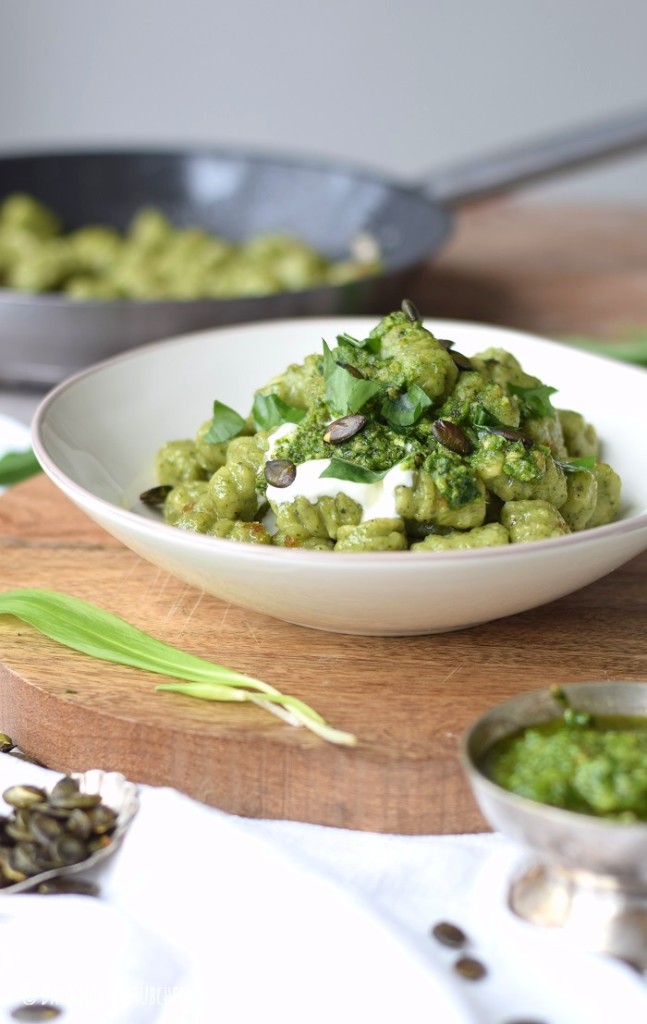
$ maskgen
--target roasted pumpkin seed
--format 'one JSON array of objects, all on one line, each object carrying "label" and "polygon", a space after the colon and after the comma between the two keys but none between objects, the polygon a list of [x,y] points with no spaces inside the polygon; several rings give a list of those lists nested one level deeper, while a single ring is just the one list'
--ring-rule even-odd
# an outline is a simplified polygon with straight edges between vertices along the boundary
[{"label": "roasted pumpkin seed", "polygon": [[490,428],[490,433],[501,436],[507,440],[514,442],[519,441],[527,448],[531,448],[534,443],[533,439],[528,435],[517,429],[508,427],[503,427],[499,428]]},{"label": "roasted pumpkin seed", "polygon": [[96,850],[109,846],[117,821],[117,813],[102,802],[99,794],[82,792],[76,779],[66,775],[57,782],[49,794],[39,787],[23,785],[10,787],[4,794],[4,798],[14,809],[10,816],[0,816],[0,889],[32,878],[48,870],[64,868],[84,861]]},{"label": "roasted pumpkin seed", "polygon": [[456,973],[466,980],[473,981],[481,980],[487,974],[487,970],[484,964],[480,961],[471,957],[463,956],[453,965]]},{"label": "roasted pumpkin seed", "polygon": [[16,1007],[10,1011],[11,1018],[16,1021],[23,1022],[31,1022],[31,1024],[36,1024],[36,1022],[50,1021],[60,1017],[63,1012],[61,1008],[52,1003],[48,1003],[30,1001]]},{"label": "roasted pumpkin seed", "polygon": [[358,379],[365,379],[365,376],[358,368],[351,364],[341,361],[336,364],[344,369],[354,377]]},{"label": "roasted pumpkin seed", "polygon": [[153,507],[163,505],[166,498],[173,488],[171,485],[158,485],[141,492],[139,496],[140,501],[145,504]]},{"label": "roasted pumpkin seed", "polygon": [[412,322],[420,322],[422,319],[414,303],[410,300],[405,298],[402,302],[401,307],[402,311],[408,318]]},{"label": "roasted pumpkin seed", "polygon": [[20,809],[32,807],[37,804],[46,802],[47,796],[46,792],[42,788],[30,785],[14,785],[3,792],[3,799],[11,806]]},{"label": "roasted pumpkin seed", "polygon": [[453,948],[459,948],[465,945],[467,941],[467,937],[464,931],[458,926],[446,921],[440,921],[432,929],[432,936],[443,945]]},{"label": "roasted pumpkin seed", "polygon": [[468,372],[474,369],[472,362],[468,357],[457,351],[451,350],[450,354],[454,363],[459,370],[463,372]]},{"label": "roasted pumpkin seed", "polygon": [[279,488],[285,488],[289,486],[293,483],[296,477],[296,465],[290,460],[282,459],[270,460],[265,463],[264,472],[265,478],[270,485]]},{"label": "roasted pumpkin seed", "polygon": [[462,429],[456,424],[449,420],[439,419],[432,424],[432,431],[435,437],[443,446],[456,453],[466,455],[472,451],[472,442]]},{"label": "roasted pumpkin seed", "polygon": [[336,444],[342,443],[350,439],[360,432],[364,427],[366,423],[366,417],[361,414],[350,414],[342,417],[330,423],[327,428],[323,436],[323,440],[327,443]]}]

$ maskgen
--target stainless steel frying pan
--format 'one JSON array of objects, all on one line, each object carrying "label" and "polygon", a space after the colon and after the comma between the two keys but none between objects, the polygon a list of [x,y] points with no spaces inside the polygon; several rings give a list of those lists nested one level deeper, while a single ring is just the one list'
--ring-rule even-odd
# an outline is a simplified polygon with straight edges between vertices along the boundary
[{"label": "stainless steel frying pan", "polygon": [[398,184],[383,177],[343,166],[225,149],[102,151],[24,154],[0,157],[0,197],[15,191],[29,192],[56,209],[68,230],[99,221],[124,229],[134,213],[144,205],[158,206],[178,225],[196,224],[236,240],[275,230],[293,233],[333,258],[344,258],[357,234],[368,232],[379,243],[384,272],[354,283],[252,298],[175,301],[74,301],[55,294],[31,295],[0,288],[0,382],[48,387],[83,367],[144,342],[207,327],[268,318],[369,312],[377,314],[398,307],[415,270],[439,249],[451,231],[453,209],[462,204],[640,148],[647,144],[647,110],[544,139],[530,145],[451,168],[415,185]]}]

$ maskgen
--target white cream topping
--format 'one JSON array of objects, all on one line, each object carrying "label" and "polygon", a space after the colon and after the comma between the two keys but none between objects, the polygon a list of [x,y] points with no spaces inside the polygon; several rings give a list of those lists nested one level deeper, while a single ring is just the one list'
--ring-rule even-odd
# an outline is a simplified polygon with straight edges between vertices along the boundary
[{"label": "white cream topping", "polygon": [[[308,460],[298,465],[295,479],[288,487],[280,488],[267,485],[267,499],[272,503],[279,504],[293,501],[296,497],[303,497],[313,504],[320,498],[326,496],[334,498],[337,494],[342,493],[362,507],[362,522],[378,518],[397,518],[395,491],[398,486],[413,487],[413,471],[401,469],[399,465],[392,467],[382,480],[372,483],[361,483],[329,477],[321,479],[321,473],[331,464],[329,459]],[[283,424],[271,436],[266,460],[274,459],[275,443],[297,428],[292,424]]]}]

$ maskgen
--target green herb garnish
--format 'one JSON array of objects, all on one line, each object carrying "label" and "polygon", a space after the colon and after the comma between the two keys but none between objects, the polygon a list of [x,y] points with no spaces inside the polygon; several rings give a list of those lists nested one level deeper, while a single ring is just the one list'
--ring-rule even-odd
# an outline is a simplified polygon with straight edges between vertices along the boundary
[{"label": "green herb garnish", "polygon": [[517,396],[530,415],[541,417],[547,417],[554,418],[556,414],[550,400],[550,395],[556,393],[557,389],[543,384],[530,387],[525,387],[511,383],[507,385],[510,393]]},{"label": "green herb garnish", "polygon": [[381,341],[380,337],[369,337],[360,340],[347,333],[343,333],[337,336],[337,340],[339,344],[345,344],[357,349],[364,349],[375,355],[379,354],[381,346]]},{"label": "green herb garnish", "polygon": [[392,467],[379,471],[374,471],[362,466],[357,465],[346,460],[337,458],[332,458],[329,465],[320,475],[320,478],[334,478],[354,482],[370,484],[380,481],[385,477]]},{"label": "green herb garnish", "polygon": [[297,698],[285,695],[268,684],[178,649],[159,640],[93,604],[66,594],[44,589],[19,589],[0,593],[0,614],[11,614],[30,624],[46,636],[74,650],[104,660],[188,681],[157,685],[156,689],[174,691],[188,696],[215,701],[253,702],[293,725],[304,726],[329,742],[344,745],[355,745],[356,739],[353,735],[334,729],[313,709]]},{"label": "green herb garnish", "polygon": [[564,461],[555,460],[556,464],[560,466],[565,472],[577,472],[583,470],[593,470],[596,464],[596,459],[594,455],[572,459]]},{"label": "green herb garnish", "polygon": [[11,485],[27,479],[41,472],[41,467],[32,449],[28,448],[21,451],[10,451],[0,458],[0,485]]},{"label": "green herb garnish", "polygon": [[382,405],[381,412],[389,425],[395,429],[414,425],[428,407],[432,406],[432,402],[423,389],[414,383],[407,391],[401,394],[394,400],[386,399]]},{"label": "green herb garnish", "polygon": [[594,720],[593,715],[585,711],[579,711],[574,708],[570,700],[561,687],[553,685],[550,689],[550,693],[554,700],[563,707],[563,720],[566,725],[576,727],[586,727],[594,724]]},{"label": "green herb garnish", "polygon": [[381,390],[381,386],[373,381],[356,377],[336,362],[332,352],[324,340],[324,374],[326,401],[331,411],[338,417],[359,412],[365,404]]},{"label": "green herb garnish", "polygon": [[306,416],[306,410],[291,406],[286,403],[278,396],[274,394],[256,394],[253,401],[252,414],[258,429],[270,430],[287,422],[297,424]]},{"label": "green herb garnish", "polygon": [[601,339],[595,339],[576,336],[567,336],[563,339],[570,344],[584,349],[595,354],[639,365],[647,365],[647,334],[644,329],[627,332],[628,336],[614,342]]},{"label": "green herb garnish", "polygon": [[230,440],[239,434],[245,425],[245,420],[237,412],[226,405],[216,400],[213,404],[213,418],[210,426],[203,439],[209,443],[222,443]]}]

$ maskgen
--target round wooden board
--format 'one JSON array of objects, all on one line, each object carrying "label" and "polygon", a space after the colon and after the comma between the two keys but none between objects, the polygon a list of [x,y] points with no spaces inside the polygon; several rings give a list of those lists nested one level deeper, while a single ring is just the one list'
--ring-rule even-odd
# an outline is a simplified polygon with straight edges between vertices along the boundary
[{"label": "round wooden board", "polygon": [[138,782],[173,786],[202,801],[243,816],[287,818],[349,828],[399,833],[451,833],[485,829],[462,774],[458,758],[459,735],[475,716],[499,700],[549,684],[594,679],[647,679],[645,642],[647,553],[586,589],[543,608],[461,632],[410,638],[364,638],[318,632],[273,620],[204,595],[138,558],[79,513],[43,476],[13,488],[0,498],[0,588],[48,587],[91,600],[170,643],[265,680],[310,702],[334,725],[357,734],[360,745],[351,749],[332,746],[251,706],[212,704],[154,690],[160,677],[96,660],[65,649],[11,616],[0,616],[0,726],[27,752],[56,770],[117,769]]}]

